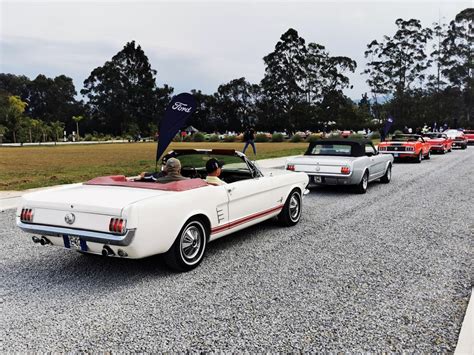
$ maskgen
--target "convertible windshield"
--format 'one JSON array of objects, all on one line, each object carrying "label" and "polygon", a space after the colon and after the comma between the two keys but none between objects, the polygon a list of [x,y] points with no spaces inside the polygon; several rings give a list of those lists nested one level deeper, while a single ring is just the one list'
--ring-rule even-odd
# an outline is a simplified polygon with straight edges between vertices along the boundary
[{"label": "convertible windshield", "polygon": [[307,155],[318,155],[325,156],[323,155],[336,156],[351,156],[351,152],[352,146],[349,144],[328,144],[320,143],[322,144],[317,144],[313,147],[311,151],[307,152]]},{"label": "convertible windshield", "polygon": [[436,138],[445,138],[445,135],[444,135],[440,133],[427,133],[422,136],[433,139]]},{"label": "convertible windshield", "polygon": [[414,142],[418,140],[419,138],[419,136],[413,135],[396,135],[392,137],[392,141],[409,142]]},{"label": "convertible windshield", "polygon": [[177,157],[181,163],[182,169],[193,168],[199,170],[205,170],[206,163],[209,159],[214,158],[223,163],[222,169],[223,171],[228,170],[248,170],[248,166],[240,157],[227,155],[211,154],[188,154],[184,155],[180,155]]}]

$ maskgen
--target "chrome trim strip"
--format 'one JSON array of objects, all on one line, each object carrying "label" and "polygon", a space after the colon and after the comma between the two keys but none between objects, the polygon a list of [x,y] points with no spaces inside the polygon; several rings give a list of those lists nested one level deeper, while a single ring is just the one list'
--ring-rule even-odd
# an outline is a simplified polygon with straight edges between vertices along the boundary
[{"label": "chrome trim strip", "polygon": [[392,151],[382,150],[384,151],[379,151],[379,153],[384,154],[403,154],[414,155],[418,155],[413,151]]},{"label": "chrome trim strip", "polygon": [[78,236],[87,241],[100,243],[113,245],[126,246],[130,245],[135,235],[135,229],[127,230],[126,235],[115,235],[107,233],[75,229],[51,226],[43,225],[28,224],[20,222],[17,222],[17,226],[24,231],[28,233],[31,233],[58,237],[62,235],[67,235]]}]

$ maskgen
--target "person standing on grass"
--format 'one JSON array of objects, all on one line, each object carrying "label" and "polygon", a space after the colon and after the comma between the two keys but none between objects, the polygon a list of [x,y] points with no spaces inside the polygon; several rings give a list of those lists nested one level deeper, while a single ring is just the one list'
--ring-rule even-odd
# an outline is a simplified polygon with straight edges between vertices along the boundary
[{"label": "person standing on grass", "polygon": [[255,132],[253,128],[253,127],[248,126],[244,133],[244,139],[245,143],[243,151],[244,155],[248,146],[251,145],[253,149],[254,155],[256,155],[256,147],[254,142],[255,136]]}]

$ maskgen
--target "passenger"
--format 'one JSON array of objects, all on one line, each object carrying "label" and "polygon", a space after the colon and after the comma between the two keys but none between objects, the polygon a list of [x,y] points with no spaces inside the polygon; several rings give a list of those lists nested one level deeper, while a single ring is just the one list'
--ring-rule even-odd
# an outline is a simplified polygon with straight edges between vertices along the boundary
[{"label": "passenger", "polygon": [[206,182],[212,185],[222,185],[226,184],[226,183],[218,177],[220,176],[222,169],[223,163],[214,158],[210,158],[206,163],[206,169],[207,173]]},{"label": "passenger", "polygon": [[157,178],[156,181],[158,183],[165,183],[184,180],[190,179],[181,175],[181,164],[179,160],[175,158],[169,158],[166,162],[166,164],[164,170],[166,174],[167,175]]}]

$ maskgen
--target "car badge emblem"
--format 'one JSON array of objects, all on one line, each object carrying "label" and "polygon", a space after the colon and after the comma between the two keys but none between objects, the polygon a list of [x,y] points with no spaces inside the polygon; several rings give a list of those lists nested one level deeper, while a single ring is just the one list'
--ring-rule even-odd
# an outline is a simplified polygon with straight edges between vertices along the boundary
[{"label": "car badge emblem", "polygon": [[65,218],[65,222],[70,225],[72,225],[74,223],[75,219],[75,215],[73,213],[70,213],[66,214]]}]

